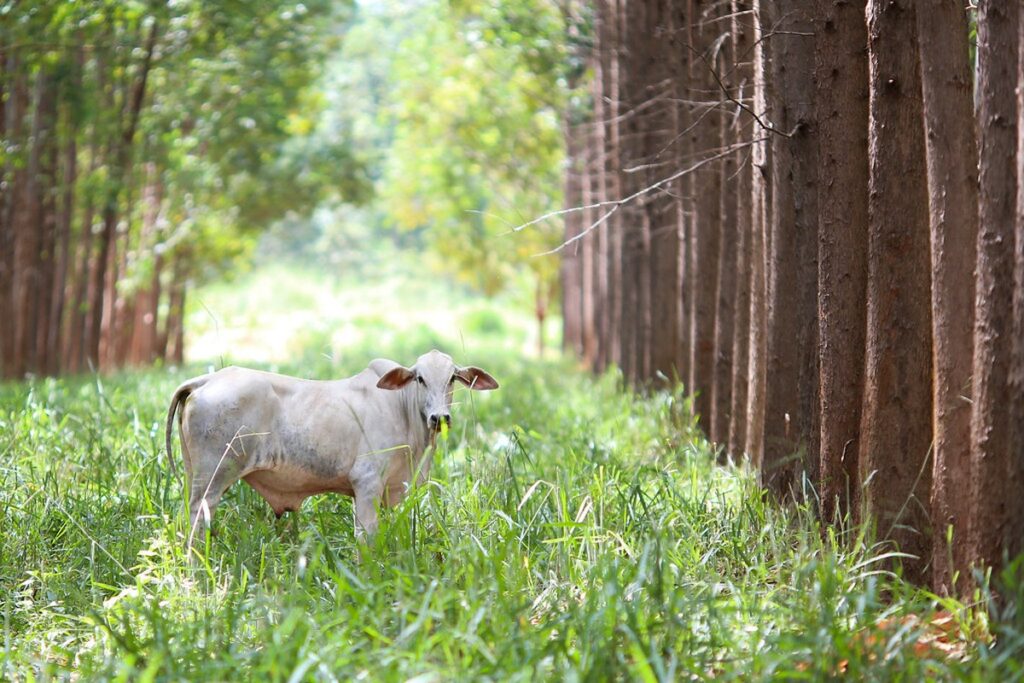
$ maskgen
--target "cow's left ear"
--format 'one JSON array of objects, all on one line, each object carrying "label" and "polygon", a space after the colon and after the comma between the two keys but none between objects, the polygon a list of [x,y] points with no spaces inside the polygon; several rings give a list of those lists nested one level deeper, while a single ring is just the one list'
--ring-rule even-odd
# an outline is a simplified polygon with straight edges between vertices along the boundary
[{"label": "cow's left ear", "polygon": [[381,376],[376,385],[379,388],[387,390],[396,390],[402,388],[415,378],[413,371],[400,366],[394,368]]},{"label": "cow's left ear", "polygon": [[485,371],[476,367],[471,366],[457,369],[455,376],[458,380],[472,390],[493,390],[499,388],[498,382],[489,374]]}]

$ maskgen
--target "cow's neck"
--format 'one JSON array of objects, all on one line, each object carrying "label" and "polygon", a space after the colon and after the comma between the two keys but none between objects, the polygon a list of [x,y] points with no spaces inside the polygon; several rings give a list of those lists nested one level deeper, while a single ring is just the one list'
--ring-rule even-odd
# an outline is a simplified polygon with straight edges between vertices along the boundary
[{"label": "cow's neck", "polygon": [[[418,389],[413,385],[400,390],[399,394],[401,402],[402,411],[406,419],[411,443],[409,444],[413,451],[413,472],[419,472],[418,481],[423,482],[429,472],[433,453],[433,449],[427,447],[433,445],[434,439],[427,428],[418,399]],[[428,458],[427,462],[423,462],[424,457]]]}]

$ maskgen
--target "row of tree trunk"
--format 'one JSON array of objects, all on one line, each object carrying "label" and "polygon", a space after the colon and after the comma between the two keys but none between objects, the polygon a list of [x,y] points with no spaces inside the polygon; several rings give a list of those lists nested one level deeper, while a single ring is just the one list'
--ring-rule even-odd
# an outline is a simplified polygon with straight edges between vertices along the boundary
[{"label": "row of tree trunk", "polygon": [[[162,178],[154,164],[139,165],[139,119],[144,103],[159,28],[154,21],[130,63],[118,63],[80,44],[41,56],[35,45],[0,44],[0,137],[5,141],[0,198],[0,376],[8,378],[108,369],[162,359],[180,363],[182,355],[185,249],[163,252],[167,232],[162,217]],[[89,101],[82,96],[83,82],[96,89],[97,100]]]},{"label": "row of tree trunk", "polygon": [[[591,108],[568,131],[569,167],[563,273],[565,344],[598,372],[615,364],[637,386],[681,381],[691,393],[699,424],[727,458],[748,458],[774,495],[814,501],[825,523],[845,527],[864,521],[910,556],[901,563],[906,577],[948,593],[967,588],[972,568],[999,567],[1024,549],[1024,165],[1024,26],[1017,3],[982,0],[974,18],[959,0],[777,0],[600,0],[596,5]],[[968,47],[971,22],[977,22],[977,61]]]}]

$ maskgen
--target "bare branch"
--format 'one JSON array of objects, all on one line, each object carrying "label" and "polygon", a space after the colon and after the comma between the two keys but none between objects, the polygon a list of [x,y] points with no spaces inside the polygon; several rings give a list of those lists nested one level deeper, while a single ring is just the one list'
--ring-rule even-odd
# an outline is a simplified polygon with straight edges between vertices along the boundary
[{"label": "bare branch", "polygon": [[737,150],[744,149],[768,140],[767,136],[728,146],[723,151],[705,158],[626,197],[616,200],[604,201],[582,206],[568,208],[550,212],[514,228],[512,232],[518,232],[526,228],[552,218],[576,212],[592,209],[602,209],[610,207],[600,218],[578,234],[551,250],[537,254],[536,256],[552,255],[561,251],[566,247],[574,243],[602,225],[621,207],[644,195],[661,188],[665,185],[695,171],[712,162],[733,154]]}]

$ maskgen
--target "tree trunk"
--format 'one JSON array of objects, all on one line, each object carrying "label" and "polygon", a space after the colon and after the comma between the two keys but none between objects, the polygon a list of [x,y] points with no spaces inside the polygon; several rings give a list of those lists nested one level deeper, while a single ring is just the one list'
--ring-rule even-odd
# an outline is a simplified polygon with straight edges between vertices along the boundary
[{"label": "tree trunk", "polygon": [[[604,0],[601,5],[603,15],[601,24],[606,38],[602,52],[604,85],[603,89],[606,100],[604,124],[606,128],[605,187],[606,196],[617,200],[623,197],[621,181],[621,148],[619,118],[621,113],[620,86],[620,64],[619,53],[621,46],[620,0]],[[621,214],[616,212],[607,219],[605,229],[607,240],[607,313],[608,349],[607,362],[621,367],[622,359],[621,345],[622,275],[623,236]]]},{"label": "tree trunk", "polygon": [[[745,454],[750,338],[752,217],[751,213],[752,149],[741,149],[735,153],[738,172],[734,199],[735,204],[737,241],[736,254],[736,277],[737,289],[734,314],[733,359],[731,402],[727,453],[738,462]],[[732,38],[734,46],[736,80],[739,87],[737,92],[738,100],[749,100],[752,92],[752,66],[750,53],[751,35],[747,10],[744,3],[732,0]],[[749,143],[757,132],[749,116],[740,112],[735,124],[735,141]]]},{"label": "tree trunk", "polygon": [[914,557],[904,562],[905,575],[913,582],[926,582],[931,550],[929,513],[930,465],[927,459],[932,441],[931,329],[929,227],[919,65],[914,4],[911,0],[871,0],[868,4],[870,99],[869,132],[869,215],[865,389],[861,424],[860,480],[865,481],[866,508],[878,526],[880,537],[894,540],[900,549]]},{"label": "tree trunk", "polygon": [[[645,122],[647,110],[644,100],[645,75],[643,71],[645,44],[651,42],[643,28],[646,18],[645,4],[637,2],[620,2],[619,59],[620,64],[619,91],[622,104],[620,129],[620,197],[633,196],[642,188],[645,176],[642,170],[645,165]],[[626,380],[636,386],[644,379],[643,359],[645,342],[647,293],[644,274],[649,246],[649,216],[647,210],[651,195],[646,194],[622,206],[617,216],[621,216],[621,260],[619,331],[621,350],[620,365]]]},{"label": "tree trunk", "polygon": [[161,292],[160,275],[163,263],[158,225],[163,197],[163,185],[158,168],[151,162],[146,167],[146,181],[142,199],[142,226],[137,259],[144,259],[143,253],[149,253],[151,265],[147,286],[141,286],[135,295],[132,310],[133,320],[130,326],[130,344],[123,360],[129,364],[142,365],[152,363],[156,358],[158,311]]},{"label": "tree trunk", "polygon": [[[711,389],[712,418],[710,435],[713,442],[719,445],[719,458],[724,462],[728,455],[728,438],[732,404],[733,346],[737,284],[737,211],[736,198],[737,188],[736,159],[734,154],[725,157],[720,163],[719,228],[720,245],[718,252],[714,341],[715,354],[713,379]],[[737,142],[733,125],[735,114],[727,109],[720,118],[719,137],[723,150]],[[718,67],[720,73],[735,74],[734,57],[731,41],[727,41],[724,58],[718,62],[726,68]],[[731,78],[727,76],[722,79],[730,90],[736,90]]]},{"label": "tree trunk", "polygon": [[186,288],[186,255],[180,252],[174,255],[174,264],[169,294],[169,307],[167,319],[167,330],[164,342],[165,358],[168,362],[179,366],[183,363],[184,355],[184,315]]},{"label": "tree trunk", "polygon": [[[91,299],[89,286],[91,282],[94,246],[93,222],[95,215],[95,205],[93,196],[90,192],[86,197],[78,240],[76,261],[69,298],[70,308],[64,355],[65,362],[64,371],[71,373],[80,372],[84,365],[86,346],[87,304]],[[89,178],[95,173],[99,165],[101,156],[97,135],[94,129],[90,146]]]},{"label": "tree trunk", "polygon": [[[40,149],[38,176],[37,206],[34,212],[37,217],[35,224],[39,232],[38,274],[36,279],[34,320],[33,324],[35,335],[33,344],[34,370],[42,374],[54,374],[51,370],[53,360],[49,355],[53,346],[50,341],[51,334],[55,337],[57,332],[49,327],[53,316],[60,220],[57,201],[59,154],[57,135],[57,117],[56,88],[52,76],[40,69],[40,92],[36,114],[41,120],[41,126],[32,143]],[[55,324],[59,329],[59,316]]]},{"label": "tree trunk", "polygon": [[[767,141],[761,141],[752,146],[751,241],[751,280],[750,341],[748,367],[748,401],[745,451],[756,469],[760,472],[764,453],[764,427],[767,351],[767,257],[770,238],[768,218],[771,212],[771,148]],[[753,0],[754,60],[753,68],[754,110],[762,116],[768,112],[768,86],[767,59],[764,31],[771,29],[770,16],[761,0]],[[759,128],[756,133],[759,138],[764,138],[769,132]]]},{"label": "tree trunk", "polygon": [[818,174],[823,181],[818,184],[819,255],[818,292],[820,391],[820,496],[823,520],[830,524],[857,520],[860,489],[858,470],[859,433],[863,395],[866,313],[868,206],[868,72],[864,18],[866,1],[818,0],[816,30],[817,121],[819,145]]},{"label": "tree trunk", "polygon": [[[688,174],[677,179],[673,184],[677,247],[676,264],[679,293],[677,304],[678,318],[676,329],[678,340],[675,363],[678,380],[686,384],[686,389],[692,393],[690,385],[691,335],[693,303],[692,270],[689,265],[692,248],[693,211],[693,174]],[[688,3],[674,2],[670,16],[670,30],[675,48],[669,64],[672,87],[667,94],[674,100],[671,109],[672,135],[671,159],[675,168],[681,169],[692,162],[691,136],[689,130],[691,119],[689,107],[685,102],[689,97],[692,80],[693,39],[689,11],[693,9]]]},{"label": "tree trunk", "polygon": [[[45,70],[41,69],[37,72],[33,87],[31,137],[27,166],[23,173],[16,174],[16,184],[21,190],[14,216],[14,264],[12,295],[14,331],[14,357],[13,368],[16,376],[39,370],[40,356],[37,335],[40,318],[45,322],[48,305],[43,279],[48,268],[45,261],[48,257],[47,248],[52,237],[52,226],[45,196],[53,186],[50,174],[48,146],[52,144],[53,128],[51,117],[53,100]],[[17,175],[21,175],[23,181],[18,184]]]},{"label": "tree trunk", "polygon": [[[577,240],[562,251],[560,263],[563,333],[563,350],[581,358],[583,350],[582,290],[583,245]],[[566,119],[564,126],[567,165],[565,170],[564,207],[571,211],[564,216],[564,243],[579,237],[583,228],[583,214],[576,209],[582,204],[583,182],[582,164],[583,148],[581,142],[582,126],[573,121],[574,112],[567,110],[563,115]]]},{"label": "tree trunk", "polygon": [[[714,161],[697,171],[693,179],[697,187],[696,212],[689,266],[692,272],[693,310],[690,332],[691,339],[690,390],[694,396],[693,403],[699,426],[709,437],[712,432],[713,408],[712,396],[715,373],[716,285],[718,278],[718,260],[721,247],[721,164]],[[717,153],[722,144],[717,87],[711,75],[711,65],[715,63],[717,23],[709,23],[695,29],[700,44],[696,46],[704,59],[693,59],[693,82],[699,83],[705,93],[715,93],[713,101],[705,102],[703,108],[696,115],[700,120],[694,123],[694,153],[700,158],[707,158]],[[703,8],[699,7],[693,11],[701,12]],[[706,94],[705,99],[713,97]]]},{"label": "tree trunk", "polygon": [[[17,242],[17,229],[15,223],[22,184],[24,183],[24,171],[18,168],[12,155],[7,155],[2,171],[3,192],[0,192],[0,319],[6,322],[0,326],[0,377],[13,378],[22,375],[25,369],[20,364],[15,351],[15,320],[14,292],[16,264],[15,258],[15,246]],[[19,73],[19,61],[14,47],[8,47],[2,57],[5,70],[2,81],[3,89],[0,105],[3,110],[3,139],[21,142],[23,118],[26,97],[24,79]]]},{"label": "tree trunk", "polygon": [[[581,353],[586,366],[593,369],[597,366],[599,342],[598,320],[596,308],[599,295],[597,287],[598,277],[597,263],[599,258],[598,245],[600,230],[589,232],[581,241]],[[589,207],[597,200],[599,194],[595,193],[597,178],[596,165],[600,157],[597,137],[593,130],[599,125],[597,121],[589,121],[584,129],[586,133],[582,163],[583,172],[582,185],[582,202],[584,207]],[[588,229],[596,219],[593,208],[584,208],[582,215],[582,225]]]},{"label": "tree trunk", "polygon": [[[1018,68],[1017,91],[1018,120],[1017,175],[1017,191],[1014,282],[1013,306],[1014,310],[1014,325],[1011,369],[1009,378],[1010,412],[1010,422],[1013,427],[1011,460],[1013,469],[1011,473],[1011,485],[1018,493],[1024,480],[1024,179],[1024,126],[1020,125],[1019,118],[1024,109],[1024,11],[1018,17]],[[1015,539],[1006,550],[1011,557],[1024,551],[1021,544],[1024,540],[1024,496],[1015,495],[1010,499],[1014,504],[1010,511],[1011,525],[1011,539]]]},{"label": "tree trunk", "polygon": [[[649,274],[650,308],[648,320],[652,326],[647,335],[649,347],[647,378],[662,378],[672,383],[680,377],[677,362],[681,331],[680,304],[682,295],[679,266],[681,250],[678,206],[679,198],[664,190],[652,194],[647,205],[649,232]],[[673,168],[675,136],[672,57],[683,49],[673,27],[672,2],[660,0],[648,11],[645,40],[650,45],[641,68],[648,80],[645,96],[649,112],[646,119],[645,158],[649,170],[645,177],[648,186],[669,175]]]},{"label": "tree trunk", "polygon": [[773,192],[767,267],[767,353],[764,430],[764,457],[761,470],[763,484],[779,498],[799,494],[804,466],[817,471],[817,275],[816,142],[814,130],[814,43],[811,37],[813,8],[808,0],[789,0],[775,3],[779,18],[769,42],[772,63],[771,116],[776,133],[772,139],[772,180]]},{"label": "tree trunk", "polygon": [[[978,222],[977,165],[978,153],[975,137],[972,72],[968,42],[968,19],[964,6],[957,0],[929,0],[919,5],[917,15],[918,35],[929,37],[919,41],[928,175],[931,246],[933,364],[933,479],[931,495],[932,521],[935,537],[932,558],[932,580],[935,591],[954,595],[953,572],[961,573],[960,589],[965,588],[969,570],[968,539],[969,497],[962,495],[964,483],[970,481],[970,407],[974,311],[974,270]],[[947,529],[952,529],[952,544],[946,544]]]},{"label": "tree trunk", "polygon": [[[1017,82],[1018,130],[1017,167],[1018,190],[1017,199],[1015,269],[1014,282],[1014,345],[1010,377],[1009,395],[1013,397],[1011,405],[1011,424],[1015,427],[1011,435],[1014,450],[1011,456],[1014,467],[1012,477],[1018,493],[1024,480],[1024,179],[1024,127],[1019,124],[1020,113],[1024,111],[1024,11],[1018,18],[1018,78]],[[1020,545],[1024,536],[1024,496],[1017,495],[1010,499],[1016,504],[1011,511],[1012,524],[1016,528],[1011,537],[1016,539],[1017,545],[1012,544],[1007,550],[1011,557],[1024,551]]]},{"label": "tree trunk", "polygon": [[1016,160],[1018,117],[1016,97],[1019,11],[1018,4],[987,0],[979,3],[978,19],[979,223],[977,250],[976,312],[974,334],[972,436],[973,496],[974,509],[970,532],[975,561],[999,570],[1007,553],[1013,554],[1020,549],[1022,529],[1016,499],[1021,498],[1020,472],[1010,434],[1013,429],[1011,407],[1022,398],[1010,394],[1013,316],[1014,249],[1017,187]]}]

